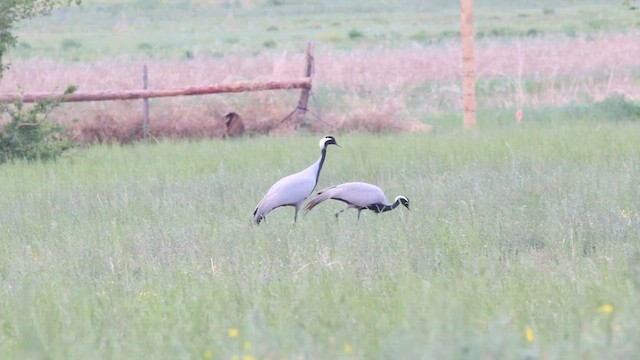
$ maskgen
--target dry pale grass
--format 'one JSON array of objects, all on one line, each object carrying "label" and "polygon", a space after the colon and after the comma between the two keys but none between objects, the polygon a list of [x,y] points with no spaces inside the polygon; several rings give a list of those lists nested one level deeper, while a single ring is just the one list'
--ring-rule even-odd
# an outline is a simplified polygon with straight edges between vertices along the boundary
[{"label": "dry pale grass", "polygon": [[[459,45],[453,42],[439,45],[406,47],[401,49],[357,49],[349,51],[326,50],[320,43],[316,49],[315,97],[310,101],[309,123],[302,124],[311,131],[361,130],[374,131],[428,131],[428,117],[438,113],[455,111],[459,106]],[[640,98],[637,71],[640,66],[640,34],[616,34],[593,38],[573,37],[553,37],[481,41],[477,43],[478,105],[504,108],[550,104],[560,105],[586,99],[598,100],[618,92],[632,99]],[[246,57],[230,54],[222,58],[200,58],[182,61],[165,61],[146,59],[112,59],[90,63],[71,63],[40,59],[15,62],[0,83],[0,93],[61,92],[69,84],[75,84],[82,92],[141,88],[143,63],[148,65],[150,89],[160,89],[240,81],[297,78],[303,73],[304,58],[301,54],[275,53]],[[232,110],[241,114],[249,132],[274,133],[295,131],[296,127],[284,118],[296,107],[299,91],[268,91],[264,92],[156,99],[150,101],[150,133],[156,137],[221,137],[224,132],[223,115]],[[69,125],[77,139],[83,141],[128,141],[141,137],[142,119],[141,100],[66,104],[56,115]]]}]

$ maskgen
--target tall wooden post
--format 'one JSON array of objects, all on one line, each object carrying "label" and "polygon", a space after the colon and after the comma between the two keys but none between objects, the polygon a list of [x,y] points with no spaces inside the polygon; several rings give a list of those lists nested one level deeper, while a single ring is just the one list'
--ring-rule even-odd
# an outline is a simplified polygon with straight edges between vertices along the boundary
[{"label": "tall wooden post", "polygon": [[[302,88],[301,93],[299,100],[294,116],[293,121],[296,128],[298,128],[302,123],[307,111],[307,105],[309,97],[310,88],[311,86],[308,88]],[[314,71],[314,56],[313,58],[314,42],[309,40],[306,52],[306,58],[305,77],[312,79]]]},{"label": "tall wooden post", "polygon": [[475,87],[475,69],[473,18],[473,0],[460,0],[461,10],[461,31],[462,53],[462,71],[463,83],[462,96],[463,116],[464,128],[469,129],[474,128],[476,124],[476,110]]}]

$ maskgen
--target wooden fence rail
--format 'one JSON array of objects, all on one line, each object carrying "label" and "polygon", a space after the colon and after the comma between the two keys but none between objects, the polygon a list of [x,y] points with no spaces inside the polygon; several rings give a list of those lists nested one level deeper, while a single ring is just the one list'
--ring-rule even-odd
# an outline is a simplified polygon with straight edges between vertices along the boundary
[{"label": "wooden fence rail", "polygon": [[[225,84],[220,84],[205,86],[199,86],[160,90],[133,90],[90,92],[78,92],[65,96],[63,101],[69,102],[103,101],[118,100],[131,100],[164,97],[200,95],[220,93],[228,93],[254,91],[274,90],[281,89],[311,89],[311,77],[304,77],[299,79],[287,80],[278,80],[259,82],[240,82]],[[59,97],[60,93],[34,93],[30,94],[19,95],[11,94],[0,94],[0,102],[12,102],[18,100],[27,103],[41,101],[46,99]]]}]

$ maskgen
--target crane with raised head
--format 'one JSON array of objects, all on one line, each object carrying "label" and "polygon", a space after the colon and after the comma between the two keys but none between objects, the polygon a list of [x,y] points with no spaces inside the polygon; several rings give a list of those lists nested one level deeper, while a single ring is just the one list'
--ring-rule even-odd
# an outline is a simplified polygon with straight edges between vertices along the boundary
[{"label": "crane with raised head", "polygon": [[319,144],[321,151],[320,157],[317,161],[307,168],[297,173],[285,177],[273,184],[256,207],[253,214],[255,222],[258,224],[265,219],[266,215],[274,209],[283,206],[292,206],[295,208],[294,221],[296,223],[299,210],[305,200],[311,195],[317,184],[322,167],[326,157],[327,148],[330,144],[339,146],[333,136],[325,136],[320,140]]}]

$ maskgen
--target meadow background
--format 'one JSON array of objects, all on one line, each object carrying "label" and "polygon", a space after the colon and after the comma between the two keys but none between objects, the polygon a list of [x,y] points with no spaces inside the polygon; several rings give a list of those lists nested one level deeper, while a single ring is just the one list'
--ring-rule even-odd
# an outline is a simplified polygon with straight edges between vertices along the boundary
[{"label": "meadow background", "polygon": [[[312,112],[300,131],[274,125],[294,108],[299,92],[274,92],[153,100],[151,107],[153,142],[136,141],[141,123],[140,102],[112,102],[65,105],[53,115],[68,126],[82,144],[53,163],[14,161],[0,167],[0,359],[126,358],[251,359],[491,358],[564,359],[636,358],[640,352],[640,106],[637,102],[640,77],[639,15],[615,1],[476,1],[479,112],[476,132],[461,131],[457,3],[445,1],[350,2],[234,1],[92,1],[22,24],[19,46],[11,54],[12,67],[0,82],[0,92],[62,91],[70,82],[87,91],[138,88],[142,64],[149,64],[152,88],[301,76],[304,65],[302,55],[307,40],[316,40],[316,74]],[[344,212],[337,222],[333,214],[344,206],[340,203],[324,203],[292,226],[293,208],[276,209],[259,228],[251,224],[252,209],[274,181],[309,165],[319,156],[318,139],[330,130],[343,148],[330,147],[318,188],[357,179],[380,185],[391,199],[400,193],[411,199],[411,208],[378,215]],[[254,136],[222,142],[220,117],[228,111],[241,112]],[[524,109],[522,122],[516,122],[515,110]]]},{"label": "meadow background", "polygon": [[[304,52],[308,40],[316,41],[314,91],[309,103],[310,113],[301,129],[309,132],[348,131],[426,131],[429,127],[458,127],[460,90],[459,3],[455,1],[357,1],[346,4],[339,1],[308,2],[304,1],[88,1],[79,7],[62,8],[50,16],[23,23],[17,48],[8,56],[13,65],[0,83],[0,93],[61,92],[71,83],[81,91],[142,89],[142,67],[148,65],[151,90],[232,82],[298,78],[304,74]],[[638,33],[638,12],[631,11],[617,1],[485,1],[476,5],[475,16],[478,81],[477,88],[478,110],[483,122],[513,122],[516,109],[522,108],[527,119],[539,118],[534,112],[547,105],[555,109],[593,104],[611,98],[638,99],[640,57],[640,37]],[[296,107],[299,91],[274,91],[268,92],[157,99],[150,99],[150,131],[155,138],[220,138],[224,132],[223,115],[233,110],[243,117],[251,133],[292,133],[290,123],[281,121]],[[72,129],[75,139],[84,142],[134,141],[142,136],[142,101],[65,104],[57,117]]]}]

